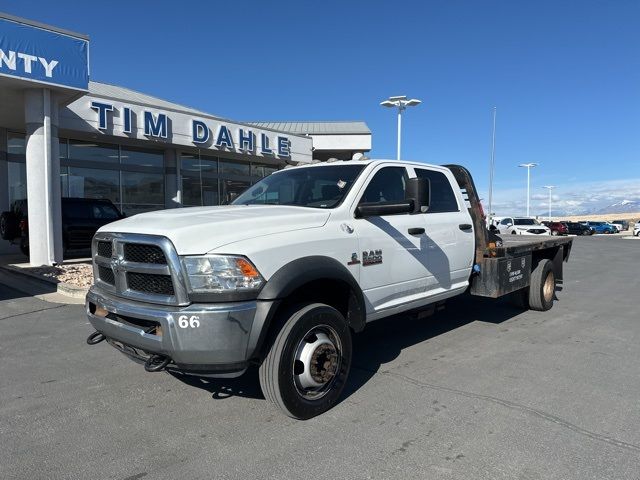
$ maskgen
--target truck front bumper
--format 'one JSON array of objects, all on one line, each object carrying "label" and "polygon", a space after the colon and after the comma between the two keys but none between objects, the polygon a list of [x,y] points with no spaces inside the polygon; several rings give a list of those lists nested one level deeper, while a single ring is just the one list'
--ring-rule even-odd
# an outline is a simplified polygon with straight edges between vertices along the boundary
[{"label": "truck front bumper", "polygon": [[194,304],[184,307],[161,306],[128,300],[107,294],[92,286],[86,298],[86,310],[89,321],[96,330],[104,335],[109,343],[135,361],[144,362],[152,355],[160,355],[172,359],[167,369],[191,373],[215,375],[242,374],[247,367],[257,335],[253,332],[258,302],[254,301],[213,304]]}]

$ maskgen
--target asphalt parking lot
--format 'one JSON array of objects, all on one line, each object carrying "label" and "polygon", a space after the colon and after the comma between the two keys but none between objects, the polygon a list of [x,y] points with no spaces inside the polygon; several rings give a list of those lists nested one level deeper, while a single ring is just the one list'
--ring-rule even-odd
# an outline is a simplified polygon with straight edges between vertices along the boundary
[{"label": "asphalt parking lot", "polygon": [[247,478],[380,479],[640,479],[640,322],[638,265],[640,242],[616,237],[576,238],[559,300],[551,312],[520,312],[504,302],[465,297],[450,301],[445,310],[428,319],[397,317],[371,324],[356,340],[351,382],[341,403],[328,413],[304,423],[283,416],[262,398],[255,371],[235,380],[184,380],[165,373],[148,373],[104,343],[90,348],[84,340],[92,330],[84,317],[82,307],[46,303],[0,285],[0,478],[133,479]]}]

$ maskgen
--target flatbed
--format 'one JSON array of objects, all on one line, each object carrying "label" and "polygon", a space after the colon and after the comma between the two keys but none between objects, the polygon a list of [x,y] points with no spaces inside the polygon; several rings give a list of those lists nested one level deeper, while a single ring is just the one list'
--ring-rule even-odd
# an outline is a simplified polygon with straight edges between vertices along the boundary
[{"label": "flatbed", "polygon": [[[489,230],[486,225],[486,219],[470,172],[465,168],[458,165],[446,165],[452,172],[461,190],[466,194],[475,234],[475,259],[474,272],[470,280],[470,293],[474,295],[495,298],[511,294],[516,304],[539,310],[548,310],[551,306],[555,294],[550,296],[549,291],[544,292],[545,287],[544,283],[549,281],[548,271],[552,270],[554,285],[563,281],[563,263],[568,261],[573,239],[569,237],[557,237],[537,235],[506,235],[500,236]],[[538,267],[550,262],[550,266],[545,266],[544,279]]]}]

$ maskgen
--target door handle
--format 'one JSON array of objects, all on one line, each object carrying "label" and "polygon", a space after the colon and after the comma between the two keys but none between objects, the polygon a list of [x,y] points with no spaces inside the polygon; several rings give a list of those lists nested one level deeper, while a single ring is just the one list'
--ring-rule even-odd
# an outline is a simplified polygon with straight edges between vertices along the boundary
[{"label": "door handle", "polygon": [[473,229],[471,224],[460,224],[459,227],[459,229],[464,231]]},{"label": "door handle", "polygon": [[410,228],[408,229],[408,233],[412,235],[418,235],[423,234],[425,233],[425,229],[420,227],[416,227],[414,228]]}]

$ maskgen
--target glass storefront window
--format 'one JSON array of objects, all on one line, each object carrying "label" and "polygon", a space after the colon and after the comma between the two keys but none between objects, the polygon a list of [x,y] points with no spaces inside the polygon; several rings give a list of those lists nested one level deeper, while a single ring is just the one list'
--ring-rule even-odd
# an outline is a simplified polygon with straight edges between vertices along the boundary
[{"label": "glass storefront window", "polygon": [[118,146],[111,144],[103,144],[74,140],[69,140],[69,158],[96,162],[119,163],[119,159]]},{"label": "glass storefront window", "polygon": [[250,165],[247,163],[239,163],[220,160],[220,174],[230,174],[244,176],[250,176]]},{"label": "glass storefront window", "polygon": [[69,167],[68,184],[68,197],[91,198],[102,198],[111,200],[117,206],[120,202],[120,184],[118,171]]},{"label": "glass storefront window", "polygon": [[26,164],[24,163],[8,162],[8,177],[9,199],[10,204],[16,200],[27,199],[26,169]]},{"label": "glass storefront window", "polygon": [[68,143],[67,139],[64,139],[60,138],[59,141],[59,159],[68,158]]},{"label": "glass storefront window", "polygon": [[133,165],[153,167],[163,167],[164,163],[164,157],[163,152],[164,151],[131,147],[121,147],[121,163],[127,165]]},{"label": "glass storefront window", "polygon": [[7,152],[9,161],[24,161],[26,149],[25,144],[25,135],[19,133],[7,132]]},{"label": "glass storefront window", "polygon": [[260,177],[260,178],[264,177],[264,167],[265,166],[261,165],[252,164],[251,167],[251,176],[256,177]]},{"label": "glass storefront window", "polygon": [[264,176],[267,176],[279,170],[275,167],[269,167],[265,166],[264,169]]},{"label": "glass storefront window", "polygon": [[238,181],[225,179],[221,181],[221,204],[225,205],[229,204],[242,193],[250,186],[250,181]]},{"label": "glass storefront window", "polygon": [[122,177],[123,197],[122,204],[142,204],[160,206],[164,206],[164,178],[163,174],[132,172],[122,171]]}]

